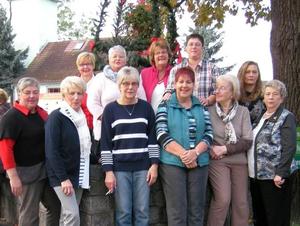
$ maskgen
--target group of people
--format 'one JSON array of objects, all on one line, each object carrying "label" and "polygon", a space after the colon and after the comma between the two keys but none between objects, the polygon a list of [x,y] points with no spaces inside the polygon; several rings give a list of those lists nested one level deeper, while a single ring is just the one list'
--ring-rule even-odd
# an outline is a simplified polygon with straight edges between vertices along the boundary
[{"label": "group of people", "polygon": [[80,226],[79,205],[84,189],[89,189],[89,163],[101,163],[105,178],[107,194],[113,194],[115,202],[115,224],[121,226],[130,225],[143,226],[149,225],[150,186],[160,177],[165,198],[168,224],[172,226],[203,225],[206,202],[206,190],[208,182],[213,190],[209,208],[207,224],[211,226],[223,226],[230,207],[231,211],[231,225],[236,226],[247,226],[249,222],[248,180],[252,199],[253,220],[254,226],[288,226],[290,221],[291,189],[293,176],[296,166],[293,159],[296,148],[296,124],[294,115],[282,106],[287,93],[285,85],[277,80],[268,81],[263,86],[258,64],[252,61],[245,62],[241,67],[237,76],[227,75],[220,75],[217,67],[202,58],[204,39],[200,34],[192,34],[187,37],[185,49],[189,57],[173,68],[170,64],[171,51],[167,42],[163,39],[154,40],[149,49],[150,67],[142,69],[140,73],[134,68],[126,65],[126,51],[121,45],[113,46],[108,53],[108,63],[100,74],[94,75],[95,58],[92,53],[84,52],[79,55],[76,62],[80,76],[68,76],[61,83],[60,88],[63,100],[60,107],[49,115],[38,106],[39,94],[39,84],[36,79],[28,77],[19,80],[17,86],[18,99],[10,110],[5,113],[0,122],[0,156],[9,179],[12,193],[19,198],[20,206],[19,226],[38,226],[38,211],[40,200],[47,209],[47,225]]}]

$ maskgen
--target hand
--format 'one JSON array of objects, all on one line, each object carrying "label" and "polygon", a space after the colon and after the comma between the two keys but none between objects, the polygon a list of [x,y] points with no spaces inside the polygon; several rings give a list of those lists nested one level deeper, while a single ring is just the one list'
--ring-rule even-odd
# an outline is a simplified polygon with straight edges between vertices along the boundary
[{"label": "hand", "polygon": [[186,151],[182,154],[181,154],[180,158],[182,162],[186,165],[190,164],[196,160],[198,156],[197,157],[196,151],[195,149],[191,149],[191,150]]},{"label": "hand", "polygon": [[279,188],[281,188],[282,185],[285,181],[286,180],[281,178],[283,177],[276,175],[273,180],[276,187],[277,186]]},{"label": "hand", "polygon": [[169,92],[167,92],[163,95],[162,100],[169,100],[171,96],[171,93]]},{"label": "hand", "polygon": [[222,159],[227,152],[227,149],[225,145],[221,146],[214,145],[211,147],[210,154],[212,158],[212,159],[217,160]]},{"label": "hand", "polygon": [[149,186],[150,186],[156,182],[158,175],[158,165],[156,164],[152,164],[148,171],[147,176],[147,182]]},{"label": "hand", "polygon": [[66,196],[70,196],[75,192],[71,181],[68,179],[66,180],[61,182],[61,187],[63,192]]},{"label": "hand", "polygon": [[199,96],[199,100],[202,105],[207,106],[209,105],[209,99],[208,98],[200,97]]},{"label": "hand", "polygon": [[114,175],[113,171],[107,171],[106,174],[105,180],[105,184],[107,188],[110,192],[111,193],[113,193],[117,185],[116,183],[116,179]]},{"label": "hand", "polygon": [[11,178],[10,179],[10,184],[12,193],[16,196],[16,197],[21,195],[22,193],[22,183],[19,177],[20,176],[15,176]]},{"label": "hand", "polygon": [[190,169],[198,167],[197,166],[197,162],[195,161],[189,164],[186,164],[185,166]]}]

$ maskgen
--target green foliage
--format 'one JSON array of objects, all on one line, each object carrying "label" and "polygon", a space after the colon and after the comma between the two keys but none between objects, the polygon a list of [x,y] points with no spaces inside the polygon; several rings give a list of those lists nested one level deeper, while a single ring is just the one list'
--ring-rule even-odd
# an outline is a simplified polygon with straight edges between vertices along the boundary
[{"label": "green foliage", "polygon": [[87,19],[85,15],[83,13],[81,16],[79,21],[78,21],[74,18],[75,14],[75,12],[70,8],[72,1],[68,0],[63,0],[65,1],[60,1],[58,5],[57,22],[57,27],[58,39],[61,40],[84,39],[90,36],[92,23],[91,24],[91,20]]},{"label": "green foliage", "polygon": [[6,89],[7,92],[11,94],[11,86],[15,78],[17,78],[24,69],[23,61],[26,59],[27,55],[28,49],[24,50],[15,50],[13,43],[15,36],[12,32],[12,27],[10,22],[7,18],[5,10],[0,3],[0,31],[1,29],[0,38],[0,87]]},{"label": "green foliage", "polygon": [[[205,42],[204,44],[203,59],[209,60],[211,63],[217,64],[224,61],[224,57],[220,57],[216,58],[214,56],[219,52],[223,45],[223,40],[222,36],[224,32],[219,32],[211,26],[204,26],[202,27],[198,26],[194,29],[190,29],[190,33],[197,33],[203,36]],[[236,65],[228,65],[230,66],[222,67],[220,69],[220,73],[223,74],[232,70],[232,68]]]},{"label": "green foliage", "polygon": [[221,28],[223,25],[226,12],[228,12],[233,15],[236,15],[239,10],[243,10],[245,12],[246,22],[253,26],[257,24],[258,20],[261,19],[270,20],[270,7],[265,5],[263,0],[244,0],[224,1],[226,0],[221,1],[209,0],[205,1],[193,0],[187,0],[186,3],[189,12],[193,13],[193,19],[196,25],[203,26],[213,25],[218,28]]}]

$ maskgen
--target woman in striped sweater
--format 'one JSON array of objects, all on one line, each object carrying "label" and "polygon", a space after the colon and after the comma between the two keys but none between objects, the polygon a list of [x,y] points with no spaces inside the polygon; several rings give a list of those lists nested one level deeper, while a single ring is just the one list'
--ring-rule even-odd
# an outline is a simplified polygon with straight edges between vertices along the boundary
[{"label": "woman in striped sweater", "polygon": [[115,192],[116,221],[116,225],[128,225],[145,226],[149,225],[149,202],[150,186],[157,180],[157,171],[159,159],[159,150],[155,134],[155,118],[153,110],[150,104],[145,101],[136,98],[139,82],[139,73],[134,67],[124,67],[118,72],[117,79],[117,84],[121,94],[119,98],[105,107],[102,119],[101,136],[101,155],[103,170],[106,172],[105,183],[109,193]]}]

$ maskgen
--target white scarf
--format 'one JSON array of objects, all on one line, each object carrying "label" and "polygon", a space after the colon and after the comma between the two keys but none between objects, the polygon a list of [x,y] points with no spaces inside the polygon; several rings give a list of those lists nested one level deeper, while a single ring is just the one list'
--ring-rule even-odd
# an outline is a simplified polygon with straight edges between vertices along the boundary
[{"label": "white scarf", "polygon": [[226,114],[224,113],[218,103],[216,103],[216,111],[218,115],[222,120],[225,124],[225,140],[226,144],[235,144],[237,141],[235,130],[231,122],[234,117],[235,117],[237,111],[238,105],[238,101],[234,102],[233,106],[230,111]]},{"label": "white scarf", "polygon": [[79,136],[80,148],[81,157],[83,158],[87,157],[90,153],[91,143],[90,133],[87,124],[85,116],[81,108],[78,112],[76,111],[71,107],[64,101],[62,101],[61,105],[60,112],[71,120],[75,126],[77,130]]}]

